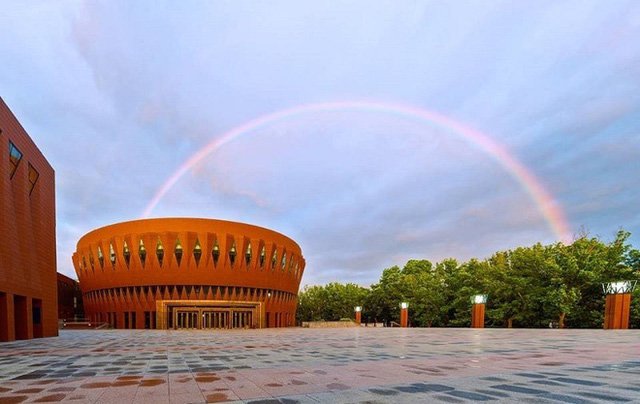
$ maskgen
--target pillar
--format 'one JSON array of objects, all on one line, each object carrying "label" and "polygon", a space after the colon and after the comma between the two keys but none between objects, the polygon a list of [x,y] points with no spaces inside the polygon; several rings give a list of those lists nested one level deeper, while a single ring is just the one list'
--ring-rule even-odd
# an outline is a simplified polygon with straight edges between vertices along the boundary
[{"label": "pillar", "polygon": [[603,290],[606,296],[605,303],[605,310],[604,329],[629,329],[629,321],[631,294],[635,288],[637,281],[621,281],[603,284]]},{"label": "pillar", "polygon": [[485,306],[484,302],[479,304],[473,304],[472,307],[471,328],[484,328],[485,310]]},{"label": "pillar", "polygon": [[400,314],[400,327],[408,327],[408,323],[409,318],[408,313],[408,307],[409,307],[408,303],[401,303],[400,306],[401,309]]},{"label": "pillar", "polygon": [[604,329],[628,329],[629,325],[630,303],[631,293],[620,293],[618,294],[610,294],[606,296],[605,307],[605,314]]},{"label": "pillar", "polygon": [[361,323],[361,315],[362,307],[360,306],[358,306],[354,308],[355,314],[355,321],[359,326]]},{"label": "pillar", "polygon": [[485,316],[485,308],[487,299],[487,295],[476,295],[471,297],[472,309],[471,324],[471,328],[484,328]]}]

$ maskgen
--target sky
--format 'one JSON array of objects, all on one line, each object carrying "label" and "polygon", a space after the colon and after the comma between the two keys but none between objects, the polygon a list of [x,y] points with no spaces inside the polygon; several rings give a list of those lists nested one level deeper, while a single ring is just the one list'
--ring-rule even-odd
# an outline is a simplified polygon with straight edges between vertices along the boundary
[{"label": "sky", "polygon": [[[631,243],[640,249],[640,1],[399,1],[135,1],[3,1],[0,46],[0,94],[56,170],[58,271],[75,278],[71,257],[81,236],[98,227],[142,217],[161,188],[199,150],[235,130],[271,114],[282,116],[249,128],[205,156],[171,186],[149,213],[151,217],[204,217],[246,222],[280,231],[300,244],[307,263],[302,285],[335,282],[376,283],[383,269],[413,259],[484,258],[499,250],[569,239],[583,231],[609,242],[621,228],[632,232]],[[547,198],[541,201],[517,172],[468,132],[478,133],[526,171]],[[342,105],[327,109],[310,107],[298,114],[285,112],[313,104]],[[385,105],[381,108],[352,108],[355,103]],[[423,115],[395,113],[393,109],[420,111]],[[560,220],[566,223],[566,232],[554,231]],[[448,126],[424,115],[444,117]],[[547,211],[557,209],[554,221]]]}]

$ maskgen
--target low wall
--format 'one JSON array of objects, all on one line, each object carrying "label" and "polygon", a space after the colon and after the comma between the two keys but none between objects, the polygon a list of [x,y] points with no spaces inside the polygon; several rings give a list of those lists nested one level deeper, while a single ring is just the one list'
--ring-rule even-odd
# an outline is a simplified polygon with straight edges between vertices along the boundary
[{"label": "low wall", "polygon": [[302,325],[303,328],[339,328],[358,327],[358,324],[353,321],[318,321],[314,322],[303,322]]}]

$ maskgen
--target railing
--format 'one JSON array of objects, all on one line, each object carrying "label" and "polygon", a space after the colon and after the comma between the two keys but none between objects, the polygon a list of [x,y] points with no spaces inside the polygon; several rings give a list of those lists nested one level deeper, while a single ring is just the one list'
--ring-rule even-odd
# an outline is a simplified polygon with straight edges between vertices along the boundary
[{"label": "railing", "polygon": [[92,321],[88,319],[77,319],[69,320],[63,319],[59,321],[59,329],[101,329],[110,328],[110,324],[105,322],[100,322]]}]

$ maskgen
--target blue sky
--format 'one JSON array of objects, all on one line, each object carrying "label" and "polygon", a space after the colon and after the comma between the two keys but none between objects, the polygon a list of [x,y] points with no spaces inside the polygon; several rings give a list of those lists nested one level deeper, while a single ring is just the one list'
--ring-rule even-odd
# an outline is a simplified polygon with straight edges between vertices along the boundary
[{"label": "blue sky", "polygon": [[[609,241],[621,227],[632,232],[633,245],[640,247],[640,193],[637,181],[640,171],[640,3],[636,1],[460,1],[428,1],[264,2],[233,1],[185,2],[49,1],[5,2],[0,17],[1,35],[0,94],[56,169],[58,271],[73,276],[70,257],[80,236],[99,226],[139,218],[160,185],[198,149],[230,130],[260,116],[304,104],[353,100],[400,104],[435,111],[487,135],[504,146],[538,178],[564,211],[572,232],[582,229]],[[308,262],[303,284],[348,281],[366,285],[377,280],[382,269],[415,257],[431,259],[485,257],[497,250],[558,240],[534,202],[515,179],[480,148],[438,127],[395,116],[349,111],[334,111],[300,116],[260,128],[222,147],[182,178],[161,201],[151,215],[209,217],[247,222],[275,229],[298,241]]]}]

